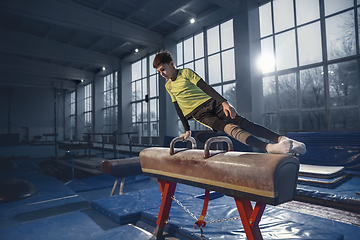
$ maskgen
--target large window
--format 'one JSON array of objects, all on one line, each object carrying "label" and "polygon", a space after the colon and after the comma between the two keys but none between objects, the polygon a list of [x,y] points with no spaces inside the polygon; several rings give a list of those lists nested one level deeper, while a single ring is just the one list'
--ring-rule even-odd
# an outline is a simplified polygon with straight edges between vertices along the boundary
[{"label": "large window", "polygon": [[76,91],[72,91],[70,95],[70,139],[75,139],[76,127]]},{"label": "large window", "polygon": [[118,103],[118,72],[115,72],[104,77],[104,107],[103,111],[104,115],[104,132],[108,133],[112,133],[112,132],[117,130],[117,126],[118,108],[117,109]]},{"label": "large window", "polygon": [[[236,90],[235,77],[235,68],[233,26],[233,21],[232,19],[221,24],[215,26],[182,41],[177,44],[177,61],[176,63],[178,68],[190,68],[194,71],[223,96],[236,108],[236,98],[235,94]],[[191,120],[189,123],[192,130],[202,130],[209,129],[195,121]],[[181,133],[185,131],[180,121],[178,121],[179,131]]]},{"label": "large window", "polygon": [[85,97],[84,101],[85,105],[85,110],[84,114],[85,120],[85,132],[87,133],[91,133],[92,125],[92,83],[85,85]]},{"label": "large window", "polygon": [[156,71],[152,66],[152,64],[155,54],[142,59],[132,64],[132,99],[131,103],[132,109],[132,124],[139,134],[139,143],[146,144],[158,144],[157,139],[159,135],[159,96],[158,75]]},{"label": "large window", "polygon": [[359,97],[359,37],[360,1],[348,0],[273,0],[259,7],[261,44],[261,67],[263,75],[263,92],[265,120],[265,125],[277,131],[284,132],[301,130],[305,131],[320,130],[358,130],[360,126]]}]

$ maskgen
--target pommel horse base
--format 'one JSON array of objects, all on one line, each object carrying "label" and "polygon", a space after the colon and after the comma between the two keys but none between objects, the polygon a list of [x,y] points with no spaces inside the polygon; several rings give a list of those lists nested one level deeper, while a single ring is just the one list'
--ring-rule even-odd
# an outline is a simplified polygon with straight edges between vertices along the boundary
[{"label": "pommel horse base", "polygon": [[[267,204],[276,205],[292,200],[296,190],[299,168],[299,162],[297,158],[291,155],[242,152],[234,152],[231,140],[226,137],[215,137],[210,139],[205,143],[204,150],[196,150],[196,139],[190,138],[193,149],[174,149],[175,142],[183,140],[177,137],[170,143],[170,148],[153,147],[142,150],[139,156],[143,174],[149,176],[158,178],[162,199],[156,223],[157,227],[154,235],[160,240],[163,236],[163,232],[168,219],[177,182],[206,189],[203,209],[201,215],[195,225],[202,229],[206,224],[204,220],[207,210],[209,191],[216,191],[235,198],[234,199],[248,240],[263,240],[259,226],[260,220]],[[219,142],[228,142],[228,152],[210,150],[210,143]],[[256,202],[254,209],[250,201]]]}]

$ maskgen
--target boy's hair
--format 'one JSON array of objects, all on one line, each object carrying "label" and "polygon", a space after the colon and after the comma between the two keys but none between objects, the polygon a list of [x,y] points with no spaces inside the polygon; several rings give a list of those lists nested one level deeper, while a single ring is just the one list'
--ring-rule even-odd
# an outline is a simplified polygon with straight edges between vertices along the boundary
[{"label": "boy's hair", "polygon": [[161,64],[169,64],[172,60],[173,62],[173,59],[170,53],[166,50],[165,50],[161,52],[156,55],[153,62],[153,67],[156,68]]}]

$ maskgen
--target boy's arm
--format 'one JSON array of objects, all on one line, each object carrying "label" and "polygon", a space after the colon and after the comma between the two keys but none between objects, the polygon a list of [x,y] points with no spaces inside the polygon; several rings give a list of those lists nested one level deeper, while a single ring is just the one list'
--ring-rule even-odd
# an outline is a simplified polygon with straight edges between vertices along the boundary
[{"label": "boy's arm", "polygon": [[202,79],[200,79],[197,83],[196,85],[208,95],[213,98],[217,101],[221,103],[228,101],[222,96],[214,89]]},{"label": "boy's arm", "polygon": [[196,85],[208,95],[213,98],[217,101],[221,103],[222,103],[223,109],[226,116],[229,116],[229,114],[231,118],[235,118],[236,114],[236,112],[234,108],[228,103],[226,99],[222,96],[214,89],[209,85],[202,79],[200,79],[197,83]]},{"label": "boy's arm", "polygon": [[174,103],[174,104],[176,111],[181,121],[186,132],[186,133],[181,135],[184,139],[185,140],[189,137],[191,133],[189,124],[188,123],[188,122],[182,112],[176,100]]}]

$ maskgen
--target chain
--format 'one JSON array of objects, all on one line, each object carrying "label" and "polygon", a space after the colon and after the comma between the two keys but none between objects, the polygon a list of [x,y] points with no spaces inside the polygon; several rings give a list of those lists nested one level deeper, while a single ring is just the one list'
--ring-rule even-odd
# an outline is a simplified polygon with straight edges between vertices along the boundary
[{"label": "chain", "polygon": [[[194,214],[189,211],[189,209],[184,206],[180,201],[175,198],[175,196],[172,196],[172,198],[178,205],[182,207],[184,211],[190,214],[190,216],[196,220],[198,220],[198,219]],[[231,217],[233,218],[229,218],[223,219],[215,220],[207,222],[205,222],[206,224],[222,222],[236,220],[241,218],[239,217]]]},{"label": "chain", "polygon": [[240,217],[231,217],[233,218],[229,218],[223,219],[215,220],[207,222],[206,223],[206,224],[215,223],[228,221],[240,219]]},{"label": "chain", "polygon": [[196,220],[198,220],[198,218],[185,207],[180,201],[175,198],[175,196],[172,196],[172,198],[178,205],[182,207],[184,211],[190,214],[190,216]]}]

